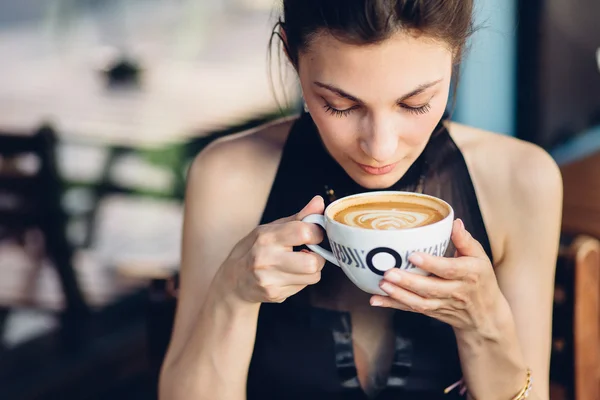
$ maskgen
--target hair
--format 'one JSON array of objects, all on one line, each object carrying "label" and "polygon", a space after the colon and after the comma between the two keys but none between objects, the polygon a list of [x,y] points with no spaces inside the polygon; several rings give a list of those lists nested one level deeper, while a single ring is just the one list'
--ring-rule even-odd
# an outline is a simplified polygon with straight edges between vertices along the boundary
[{"label": "hair", "polygon": [[370,45],[380,43],[400,31],[437,40],[447,44],[454,54],[454,91],[459,73],[459,65],[463,55],[467,40],[473,32],[473,0],[283,0],[283,13],[273,30],[270,46],[274,37],[283,38],[279,29],[284,28],[287,41],[282,40],[285,52],[297,71],[300,52],[309,50],[312,41],[322,34],[329,34],[346,43],[360,45]]}]

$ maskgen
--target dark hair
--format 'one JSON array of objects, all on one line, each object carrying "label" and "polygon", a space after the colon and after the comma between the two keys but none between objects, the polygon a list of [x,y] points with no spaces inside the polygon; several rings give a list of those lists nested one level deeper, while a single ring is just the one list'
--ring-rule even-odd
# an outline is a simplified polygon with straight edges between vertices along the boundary
[{"label": "dark hair", "polygon": [[286,51],[293,64],[297,66],[299,52],[308,49],[312,40],[321,33],[328,33],[345,42],[360,45],[376,44],[399,32],[408,32],[442,41],[448,44],[455,54],[455,63],[459,62],[467,39],[473,31],[472,15],[473,11],[473,0],[283,0],[283,16],[279,23],[285,30],[287,37]]},{"label": "dark hair", "polygon": [[276,36],[282,39],[279,28],[284,28],[288,41],[282,41],[286,52],[293,65],[297,70],[299,53],[308,49],[313,39],[324,33],[334,35],[337,39],[347,43],[362,45],[376,44],[387,39],[397,32],[407,32],[446,42],[454,53],[454,89],[459,73],[458,67],[462,57],[467,39],[473,32],[473,0],[283,0],[283,14],[274,28],[271,40]]}]

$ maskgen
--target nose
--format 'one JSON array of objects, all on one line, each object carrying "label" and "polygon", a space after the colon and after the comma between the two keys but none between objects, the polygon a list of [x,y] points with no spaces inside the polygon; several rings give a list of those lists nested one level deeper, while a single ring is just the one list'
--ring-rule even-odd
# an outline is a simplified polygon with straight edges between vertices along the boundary
[{"label": "nose", "polygon": [[360,147],[365,153],[377,163],[385,165],[386,162],[392,162],[398,146],[398,136],[395,127],[394,119],[388,116],[381,116],[372,116],[369,120],[368,125],[364,131],[364,135],[360,138]]}]

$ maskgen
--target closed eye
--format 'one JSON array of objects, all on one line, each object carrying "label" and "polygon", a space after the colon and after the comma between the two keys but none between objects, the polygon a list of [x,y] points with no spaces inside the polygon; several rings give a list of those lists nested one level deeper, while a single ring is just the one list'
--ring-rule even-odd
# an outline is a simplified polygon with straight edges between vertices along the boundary
[{"label": "closed eye", "polygon": [[416,107],[409,106],[405,104],[400,104],[400,108],[401,107],[406,110],[410,113],[418,115],[422,115],[428,113],[431,109],[431,104],[429,103],[424,104],[424,105]]}]

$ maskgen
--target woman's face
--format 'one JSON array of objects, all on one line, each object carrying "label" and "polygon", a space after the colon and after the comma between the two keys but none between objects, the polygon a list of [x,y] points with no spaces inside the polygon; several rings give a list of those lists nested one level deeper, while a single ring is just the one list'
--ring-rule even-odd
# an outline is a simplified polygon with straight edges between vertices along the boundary
[{"label": "woman's face", "polygon": [[420,154],[444,112],[447,102],[452,72],[452,51],[442,43],[426,38],[399,33],[379,44],[364,46],[346,44],[329,35],[320,35],[312,41],[307,51],[300,53],[298,68],[300,81],[306,103],[327,149],[332,156],[357,183],[366,188],[375,189],[388,188],[400,179]]}]

